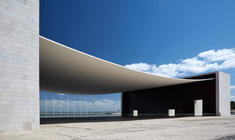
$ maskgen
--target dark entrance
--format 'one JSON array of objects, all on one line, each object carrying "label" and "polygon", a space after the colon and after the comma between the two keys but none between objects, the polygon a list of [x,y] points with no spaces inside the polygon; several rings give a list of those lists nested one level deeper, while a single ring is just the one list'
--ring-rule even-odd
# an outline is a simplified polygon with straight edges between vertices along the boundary
[{"label": "dark entrance", "polygon": [[128,117],[133,116],[133,110],[138,110],[138,116],[168,116],[168,109],[175,109],[176,116],[190,116],[194,114],[194,100],[201,99],[203,100],[203,115],[216,115],[216,75],[214,74],[209,74],[209,75],[190,77],[190,79],[206,79],[210,78],[210,80],[185,84],[163,87],[136,91],[124,92],[122,96],[122,117]]}]

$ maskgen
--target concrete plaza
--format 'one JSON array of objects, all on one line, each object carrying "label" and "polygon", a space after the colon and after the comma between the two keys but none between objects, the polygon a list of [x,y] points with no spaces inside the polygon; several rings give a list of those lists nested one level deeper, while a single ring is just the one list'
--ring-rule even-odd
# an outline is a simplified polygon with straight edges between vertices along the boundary
[{"label": "concrete plaza", "polygon": [[42,140],[65,140],[96,139],[132,139],[159,139],[188,139],[193,139],[197,140],[206,139],[204,140],[213,139],[217,139],[221,140],[228,139],[235,139],[235,116],[223,117],[191,117],[175,118],[153,119],[138,120],[118,121],[110,121],[88,122],[67,123],[59,124],[53,124],[41,125],[40,129],[31,131],[0,132],[0,140],[13,140],[17,139],[24,140]]}]

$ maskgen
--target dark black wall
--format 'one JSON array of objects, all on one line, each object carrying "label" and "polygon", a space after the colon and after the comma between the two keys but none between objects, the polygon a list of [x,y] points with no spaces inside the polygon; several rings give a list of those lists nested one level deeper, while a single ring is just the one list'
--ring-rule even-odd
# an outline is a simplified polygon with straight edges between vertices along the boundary
[{"label": "dark black wall", "polygon": [[[139,116],[155,116],[162,115],[160,116],[168,115],[168,109],[175,109],[176,116],[180,116],[193,115],[194,113],[194,100],[199,99],[203,99],[203,115],[215,115],[216,111],[216,85],[215,79],[205,81],[186,84],[177,85],[151,89],[128,92],[123,93],[122,98],[122,117],[128,116],[132,116],[132,110],[138,110]],[[211,75],[200,76],[191,78],[189,79],[193,79],[201,78],[199,79],[210,78],[215,78],[215,74],[209,74]]]}]

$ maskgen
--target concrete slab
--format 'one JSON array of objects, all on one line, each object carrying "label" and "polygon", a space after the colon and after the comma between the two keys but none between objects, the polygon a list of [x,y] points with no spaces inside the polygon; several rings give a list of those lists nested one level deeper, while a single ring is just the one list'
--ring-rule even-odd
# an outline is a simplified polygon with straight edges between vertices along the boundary
[{"label": "concrete slab", "polygon": [[54,139],[59,140],[82,139],[86,139],[90,140],[99,139],[105,140],[116,139],[155,139],[162,140],[160,139],[189,140],[201,140],[230,138],[235,135],[235,116],[223,117],[214,116],[216,117],[189,117],[179,118],[157,119],[135,120],[131,121],[97,122],[90,122],[72,123],[62,124],[42,125],[40,130],[27,131],[9,132],[0,133],[0,140],[14,140],[18,139],[23,140],[30,140],[28,139],[38,140],[42,139],[45,140],[49,140]]},{"label": "concrete slab", "polygon": [[194,116],[202,116],[203,114],[203,100],[194,100]]}]

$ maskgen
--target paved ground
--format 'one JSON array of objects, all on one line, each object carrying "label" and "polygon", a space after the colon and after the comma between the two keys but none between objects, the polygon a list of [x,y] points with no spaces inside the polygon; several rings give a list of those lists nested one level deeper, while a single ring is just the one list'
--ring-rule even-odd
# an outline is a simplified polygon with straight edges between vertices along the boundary
[{"label": "paved ground", "polygon": [[205,139],[217,139],[221,140],[230,139],[235,139],[235,116],[229,117],[191,117],[179,118],[157,119],[135,120],[131,121],[97,122],[87,122],[73,123],[59,124],[41,125],[41,130],[29,131],[7,132],[0,132],[0,140],[14,140],[18,139],[23,140],[67,140],[94,139],[98,139],[102,140],[107,139],[128,139],[132,140],[141,139],[147,140],[152,139],[178,139],[180,140],[185,139],[187,140],[192,139],[196,140]]}]

